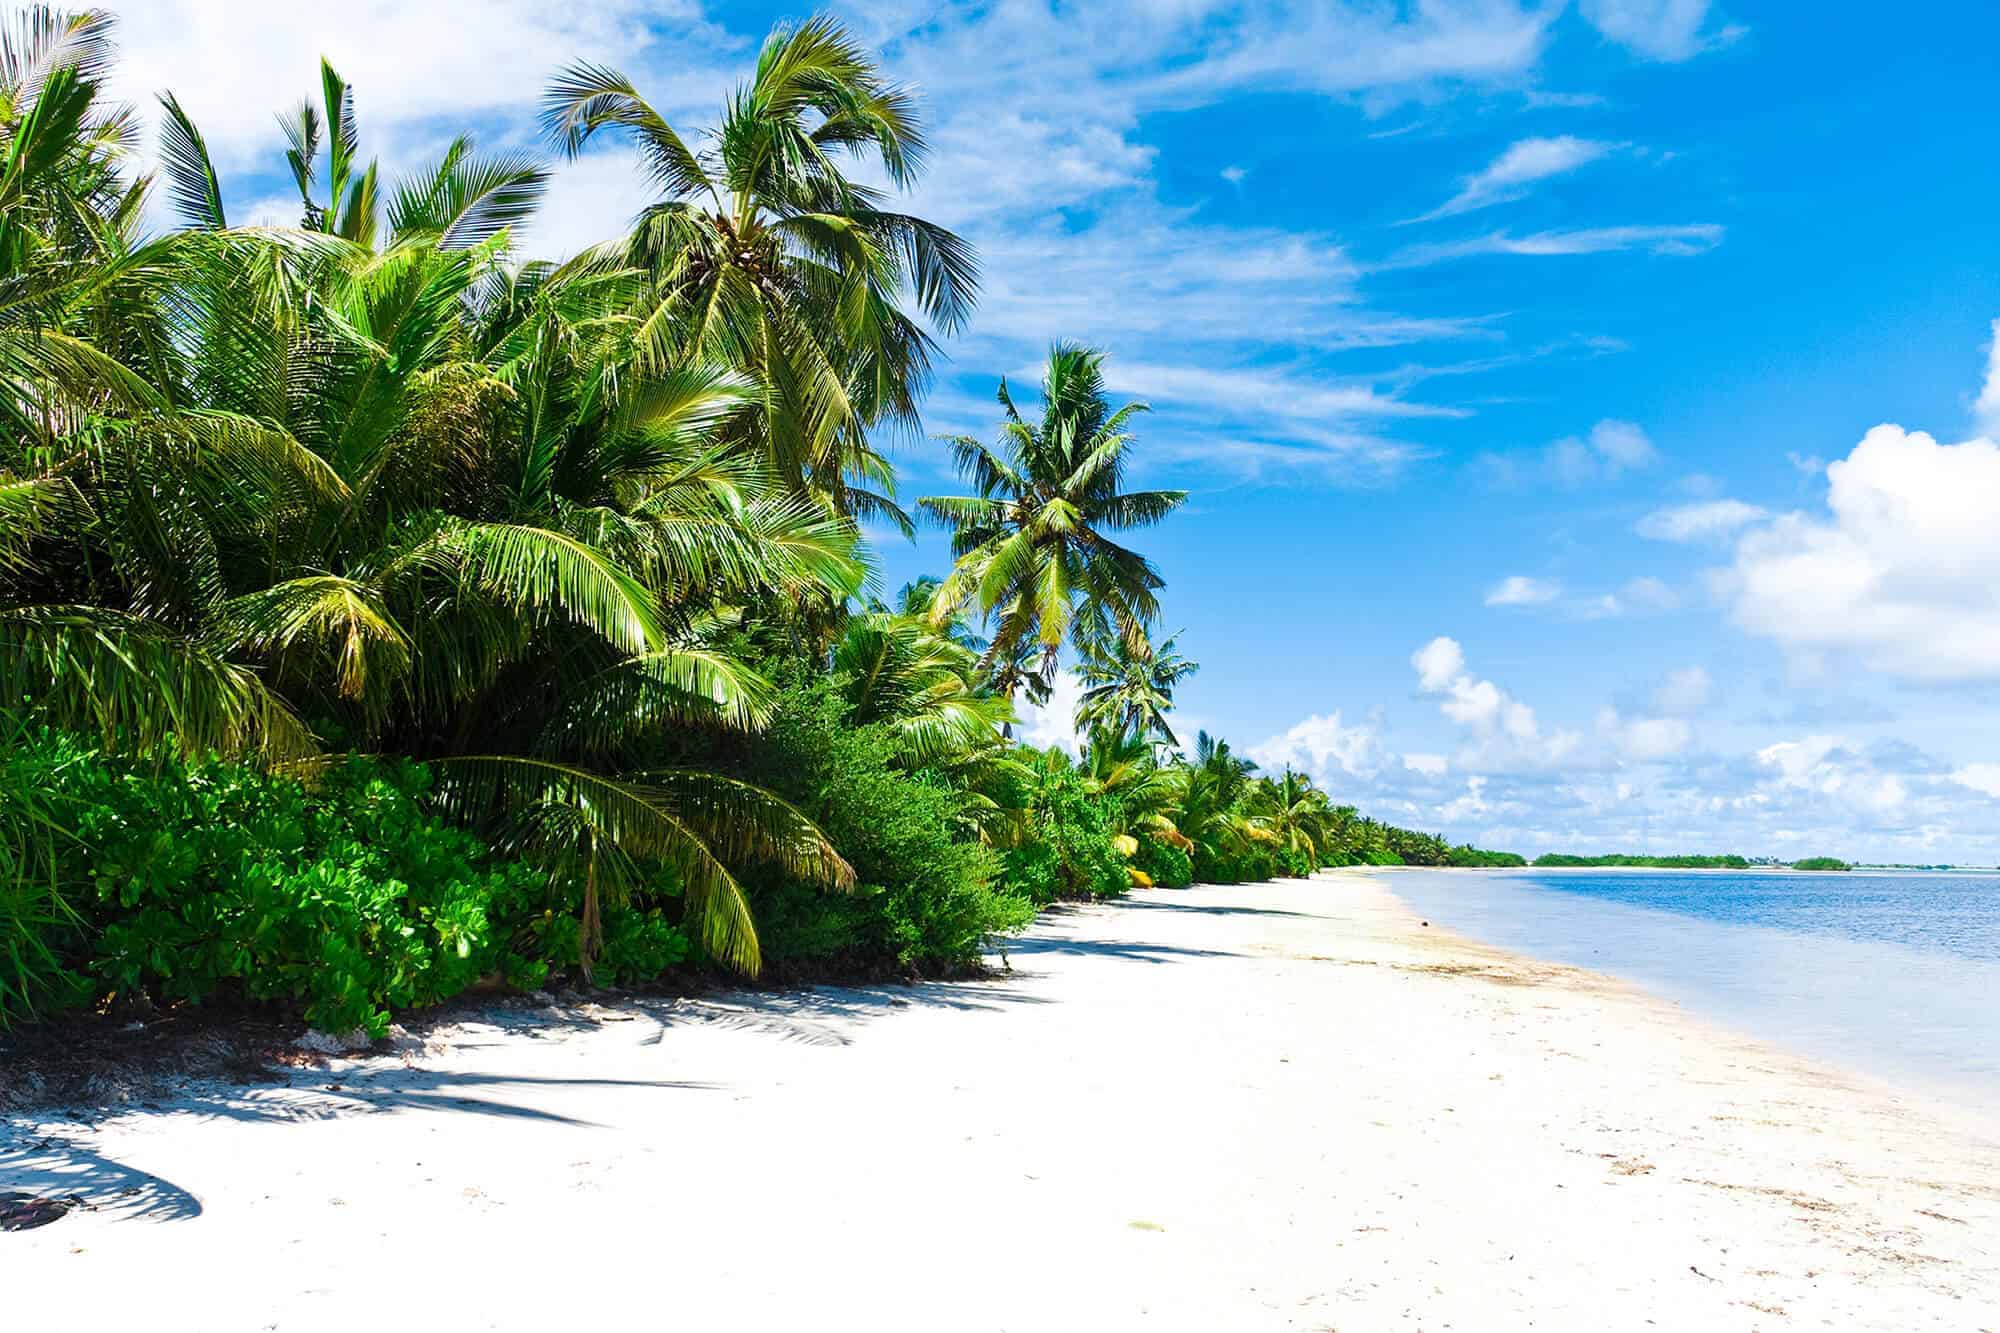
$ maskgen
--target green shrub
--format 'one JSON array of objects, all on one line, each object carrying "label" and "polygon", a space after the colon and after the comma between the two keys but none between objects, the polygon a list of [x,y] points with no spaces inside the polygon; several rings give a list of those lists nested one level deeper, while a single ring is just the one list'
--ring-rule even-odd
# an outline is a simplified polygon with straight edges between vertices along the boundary
[{"label": "green shrub", "polygon": [[1274,850],[1261,846],[1253,845],[1236,853],[1213,853],[1205,848],[1198,848],[1194,861],[1194,876],[1203,883],[1238,884],[1259,882],[1273,878],[1280,868]]},{"label": "green shrub", "polygon": [[1028,776],[1020,781],[1020,790],[1002,802],[1029,811],[1029,826],[1020,843],[1003,854],[1005,881],[1012,890],[1040,906],[1061,899],[1092,898],[1120,895],[1131,887],[1125,861],[1113,845],[1117,814],[1109,798],[1092,793],[1066,753],[1054,749],[1044,752],[1022,751]]},{"label": "green shrub", "polygon": [[1152,837],[1143,835],[1138,838],[1139,850],[1131,863],[1152,878],[1157,886],[1175,888],[1186,887],[1194,880],[1193,861],[1189,853],[1174,844]]},{"label": "green shrub", "polygon": [[756,747],[752,777],[791,799],[816,821],[855,869],[858,888],[851,894],[838,894],[769,876],[746,880],[765,958],[781,972],[809,963],[846,970],[954,970],[978,963],[988,936],[1019,929],[1033,918],[1033,905],[1000,883],[998,860],[965,820],[966,796],[932,775],[910,772],[896,765],[891,737],[879,727],[852,727],[832,681],[789,688],[775,719]]},{"label": "green shrub", "polygon": [[1303,849],[1284,848],[1279,850],[1276,855],[1279,873],[1287,877],[1296,878],[1305,878],[1310,876],[1315,868],[1313,856]]},{"label": "green shrub", "polygon": [[[477,836],[426,811],[429,771],[410,761],[351,758],[332,765],[310,787],[242,765],[161,760],[143,765],[106,760],[69,738],[44,734],[9,753],[6,777],[33,780],[68,822],[48,862],[49,879],[73,915],[34,936],[60,969],[42,976],[41,1010],[116,995],[163,1001],[262,1001],[298,1008],[309,1023],[330,1030],[384,1030],[392,1011],[436,1003],[494,973],[520,985],[540,985],[552,968],[578,965],[578,903],[552,894],[546,873],[495,853]],[[687,958],[687,939],[655,909],[606,907],[600,979],[643,980]],[[15,954],[25,931],[0,920]]]}]

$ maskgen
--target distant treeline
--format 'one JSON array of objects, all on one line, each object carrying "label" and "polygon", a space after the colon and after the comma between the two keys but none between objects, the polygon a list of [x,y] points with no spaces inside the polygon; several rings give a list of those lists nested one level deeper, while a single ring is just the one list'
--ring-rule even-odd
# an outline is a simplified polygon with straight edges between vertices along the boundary
[{"label": "distant treeline", "polygon": [[1752,865],[1748,859],[1739,855],[1705,855],[1649,856],[1615,854],[1595,856],[1584,856],[1549,853],[1536,858],[1534,866],[1546,868],[1587,868],[1620,867],[1675,869],[1748,869]]},{"label": "distant treeline", "polygon": [[[1740,855],[1704,855],[1648,856],[1617,854],[1590,856],[1549,853],[1538,857],[1533,864],[1542,868],[1594,868],[1617,867],[1670,869],[1751,869],[1755,863]],[[1789,864],[1794,869],[1812,871],[1845,871],[1852,868],[1848,863],[1832,857],[1809,857]]]}]

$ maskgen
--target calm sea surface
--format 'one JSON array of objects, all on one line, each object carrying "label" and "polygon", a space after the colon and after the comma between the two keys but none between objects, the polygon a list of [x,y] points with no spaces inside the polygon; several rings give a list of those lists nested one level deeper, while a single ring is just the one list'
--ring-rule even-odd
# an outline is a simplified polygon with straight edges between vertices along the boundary
[{"label": "calm sea surface", "polygon": [[1529,871],[1480,873],[1397,872],[1390,882],[1397,893],[1431,920],[1497,946],[1625,977],[1698,1013],[1810,1056],[1990,1108],[2000,1108],[2000,874],[1901,872],[1802,873]]}]

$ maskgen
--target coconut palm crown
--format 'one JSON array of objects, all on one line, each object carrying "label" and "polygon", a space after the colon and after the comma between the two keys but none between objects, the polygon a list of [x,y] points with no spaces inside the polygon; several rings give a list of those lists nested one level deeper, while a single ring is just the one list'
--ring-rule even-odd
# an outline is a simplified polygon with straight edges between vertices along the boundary
[{"label": "coconut palm crown", "polygon": [[[735,90],[716,125],[691,143],[622,74],[599,65],[577,64],[559,74],[546,93],[542,120],[548,136],[572,158],[602,131],[621,132],[635,144],[659,193],[616,256],[651,273],[653,284],[640,326],[640,349],[654,365],[697,359],[739,367],[769,387],[761,441],[781,476],[834,500],[844,512],[908,521],[893,503],[892,469],[867,441],[867,428],[888,420],[914,426],[938,333],[955,333],[971,313],[979,272],[973,247],[948,229],[888,207],[889,195],[850,176],[856,161],[869,158],[899,190],[918,180],[929,150],[911,93],[884,80],[876,62],[836,22],[817,18],[771,32],[749,82]],[[903,308],[912,297],[929,327]]]},{"label": "coconut palm crown", "polygon": [[[1070,343],[1058,343],[1051,351],[1042,380],[1043,411],[1038,422],[1023,416],[1003,378],[997,396],[1005,414],[998,448],[964,436],[950,441],[959,472],[975,486],[975,495],[921,499],[923,511],[952,531],[956,566],[934,595],[931,615],[937,624],[970,605],[993,621],[993,636],[981,660],[998,691],[1008,697],[1038,678],[1044,688],[1085,604],[1091,621],[1134,643],[1158,612],[1156,593],[1164,583],[1149,560],[1108,535],[1158,523],[1186,502],[1185,491],[1124,491],[1124,471],[1135,440],[1127,426],[1148,407],[1135,401],[1113,410],[1106,397],[1102,352]],[[1040,645],[1040,661],[1023,657],[1030,643]]]}]

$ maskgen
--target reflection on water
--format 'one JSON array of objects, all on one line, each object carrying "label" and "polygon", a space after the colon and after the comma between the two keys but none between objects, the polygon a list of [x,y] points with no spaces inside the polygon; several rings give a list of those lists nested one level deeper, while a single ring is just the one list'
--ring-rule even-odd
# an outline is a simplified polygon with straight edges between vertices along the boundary
[{"label": "reflection on water", "polygon": [[1812,1056],[1879,1076],[1944,1091],[1991,1107],[2000,1105],[2000,876],[1915,873],[1830,875],[1706,872],[1398,872],[1390,884],[1407,902],[1435,922],[1504,948],[1623,976],[1698,1013]]}]

